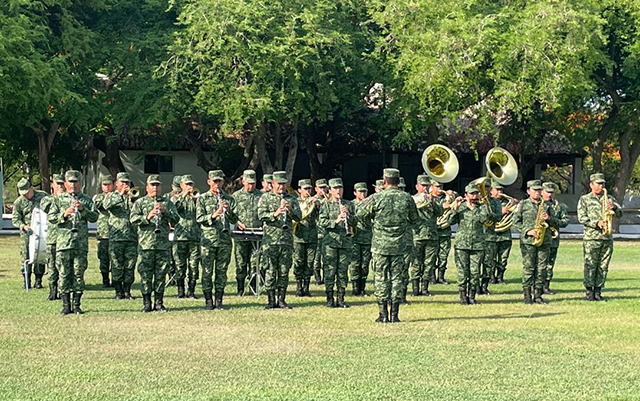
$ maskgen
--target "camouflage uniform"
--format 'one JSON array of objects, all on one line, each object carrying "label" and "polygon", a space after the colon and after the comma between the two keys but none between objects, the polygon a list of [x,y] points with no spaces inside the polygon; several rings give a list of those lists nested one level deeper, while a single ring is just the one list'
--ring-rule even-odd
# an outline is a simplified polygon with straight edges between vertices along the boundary
[{"label": "camouflage uniform", "polygon": [[[403,287],[401,301],[404,304],[409,304],[406,298],[409,281],[410,278],[409,271],[410,266],[414,259],[414,244],[413,229],[409,228],[405,233],[404,244],[405,249],[404,256],[404,266],[402,276]],[[405,182],[403,177],[400,177],[400,183],[398,187],[401,191],[405,191]]]},{"label": "camouflage uniform", "polygon": [[[493,263],[495,275],[495,283],[500,283],[504,284],[504,273],[505,273],[512,245],[512,235],[510,229],[500,233],[495,233],[495,227],[492,233],[489,237],[488,235],[487,241],[491,241],[491,246],[495,247]],[[502,207],[508,206],[510,200],[503,198],[496,199],[500,202],[500,208],[502,211]]]},{"label": "camouflage uniform", "polygon": [[[174,205],[165,197],[159,197],[156,201],[165,207],[165,212],[160,212],[156,218],[148,219],[148,216],[155,207],[156,200],[147,195],[135,201],[130,217],[130,222],[137,227],[139,240],[137,267],[141,282],[141,292],[143,296],[144,312],[150,312],[151,294],[154,293],[155,310],[166,311],[163,300],[166,278],[170,263],[171,245],[169,238],[170,225],[178,224],[179,216]],[[147,184],[159,183],[161,178],[157,175],[150,175],[147,180]],[[161,232],[156,233],[156,226]]]},{"label": "camouflage uniform", "polygon": [[[200,245],[202,232],[196,220],[196,213],[198,198],[190,194],[180,193],[172,197],[172,201],[176,207],[180,220],[174,227],[173,247],[173,259],[176,265],[175,282],[176,280],[178,291],[178,298],[185,298],[185,277],[188,282],[188,292],[187,296],[195,298],[195,289],[197,280],[199,277]],[[187,183],[193,183],[193,178],[189,175],[184,175],[182,182]]]},{"label": "camouflage uniform", "polygon": [[[448,284],[444,278],[447,267],[448,259],[451,248],[451,242],[452,234],[451,227],[447,226],[446,228],[437,228],[438,237],[437,240],[438,241],[437,258],[436,265],[437,263],[438,276],[437,283]],[[434,197],[437,204],[442,207],[442,206],[446,201],[446,195],[443,191],[439,196]],[[444,214],[444,207],[443,212]]]},{"label": "camouflage uniform", "polygon": [[[417,224],[413,227],[415,256],[411,268],[412,288],[414,296],[423,295],[431,295],[428,288],[430,282],[435,282],[435,273],[437,265],[438,236],[436,220],[443,212],[441,205],[434,199],[430,201],[426,192],[424,195],[418,194],[414,195],[413,199],[416,204],[420,219]],[[423,185],[428,185],[420,175],[417,181]],[[422,291],[420,288],[420,282],[422,282]]]},{"label": "camouflage uniform", "polygon": [[[285,300],[289,271],[292,263],[293,237],[292,226],[294,221],[301,221],[301,211],[297,198],[285,193],[280,195],[270,192],[262,195],[259,202],[258,211],[259,218],[263,223],[264,231],[263,244],[263,255],[267,264],[267,268],[265,280],[265,286],[269,300],[267,308],[275,308],[275,290],[278,289],[278,306],[287,308]],[[282,215],[274,216],[275,211],[280,207],[283,199],[290,203],[290,209],[286,215],[286,221]],[[274,172],[274,180],[281,180],[286,182],[286,172]],[[288,229],[282,228],[285,223]]]},{"label": "camouflage uniform", "polygon": [[[581,197],[578,204],[578,220],[584,227],[583,251],[585,260],[584,265],[584,285],[587,290],[587,296],[589,300],[602,299],[600,292],[605,285],[609,264],[613,251],[613,239],[612,235],[606,235],[597,225],[599,221],[603,220],[602,212],[603,208],[602,203],[602,199],[603,195],[597,196],[592,192]],[[614,205],[614,216],[619,219],[622,215],[622,209],[618,202],[611,196],[607,197]],[[603,174],[593,174],[591,177],[591,182],[604,181]]]},{"label": "camouflage uniform", "polygon": [[[59,299],[58,288],[59,272],[56,263],[56,252],[57,230],[57,225],[48,224],[47,229],[47,238],[46,240],[48,261],[47,259],[48,273],[48,278],[50,293],[48,300],[52,301]],[[46,213],[49,214],[55,200],[56,195],[52,194],[45,197],[41,200],[40,208]],[[53,179],[58,185],[64,185],[64,177],[60,174],[54,174]]]},{"label": "camouflage uniform", "polygon": [[[319,214],[319,202],[315,200],[315,204],[311,199],[304,200],[300,197],[298,200],[303,214],[300,222],[295,222],[293,227],[294,241],[294,253],[293,258],[294,270],[294,274],[297,283],[296,296],[310,296],[309,289],[310,279],[313,274],[316,251],[318,246],[317,241],[318,231],[317,222]],[[310,180],[300,180],[299,187],[311,188]]]},{"label": "camouflage uniform", "polygon": [[[128,194],[121,194],[117,191],[113,191],[103,200],[102,207],[108,212],[109,226],[109,248],[110,264],[112,272],[112,279],[115,290],[116,299],[120,299],[124,298],[131,299],[131,287],[135,279],[135,272],[136,260],[138,256],[138,236],[136,230],[130,219],[134,203]],[[128,173],[118,173],[118,180],[125,176],[128,181],[128,175],[122,175]]]},{"label": "camouflage uniform", "polygon": [[[63,314],[71,313],[70,294],[74,292],[74,311],[79,314],[83,313],[80,307],[82,294],[85,288],[84,274],[88,265],[87,257],[88,251],[88,222],[97,222],[98,214],[91,198],[82,193],[78,193],[73,196],[69,193],[64,193],[56,196],[48,215],[49,224],[57,225],[56,250],[56,261],[60,276],[60,291],[63,302]],[[83,207],[78,209],[77,213],[68,217],[64,216],[65,210],[72,206],[74,196]],[[70,170],[65,175],[65,180],[71,182],[81,180],[79,171]],[[74,225],[77,231],[72,231]]]},{"label": "camouflage uniform", "polygon": [[489,227],[485,226],[485,236],[486,240],[483,258],[481,266],[481,286],[479,289],[479,294],[485,294],[489,295],[488,285],[493,278],[495,273],[495,261],[498,249],[497,248],[497,243],[498,235],[495,231],[495,224],[502,218],[502,206],[499,200],[489,196],[488,197],[490,208],[492,212],[489,218],[492,223]]},{"label": "camouflage uniform", "polygon": [[[314,270],[316,285],[325,284],[322,276],[323,266],[322,255],[323,257],[322,243],[324,234],[324,230],[320,227],[317,227],[317,246],[315,254],[314,263]],[[328,187],[326,179],[318,179],[315,184],[316,187],[324,188]],[[319,194],[313,195],[317,200],[321,208],[325,198]]]},{"label": "camouflage uniform", "polygon": [[[236,269],[236,277],[238,288],[238,294],[242,295],[244,292],[245,281],[247,277],[257,272],[259,264],[259,252],[254,252],[254,244],[250,241],[240,241],[234,239],[234,250]],[[237,191],[232,195],[236,202],[236,211],[238,222],[242,222],[249,229],[260,229],[262,224],[258,217],[258,203],[263,192],[255,188],[252,192],[248,192],[243,189]],[[255,182],[255,172],[252,171],[246,176],[254,179],[246,178]]]},{"label": "camouflage uniform", "polygon": [[[48,196],[46,192],[34,190],[32,198],[28,200],[22,193],[14,202],[12,216],[12,224],[20,230],[20,255],[23,262],[29,259],[28,249],[29,247],[29,237],[28,232],[24,231],[23,226],[31,226],[32,211],[36,207],[40,208],[40,204],[43,199]],[[33,267],[30,263],[27,267],[27,274],[29,277],[29,285],[31,286],[31,278],[32,269],[36,279],[35,288],[42,288],[41,284],[42,278],[45,272],[45,264],[37,264]],[[21,186],[27,190],[32,186],[26,179],[21,179],[18,186],[20,192],[26,193],[25,189],[20,189]],[[24,263],[21,267],[21,271],[24,276]]]},{"label": "camouflage uniform", "polygon": [[[354,237],[353,238],[353,244],[352,261],[349,269],[349,273],[354,287],[354,293],[351,295],[366,295],[365,287],[367,278],[369,273],[369,265],[371,261],[371,252],[372,228],[371,222],[367,221],[363,221],[358,219]],[[355,200],[356,216],[359,209],[363,207],[371,198],[367,198],[361,201]]]},{"label": "camouflage uniform", "polygon": [[[351,236],[356,223],[355,219],[356,211],[353,202],[346,200],[341,200],[342,205],[346,206],[348,213],[347,222],[348,230],[342,220],[339,224],[336,220],[341,212],[339,203],[333,199],[330,200],[325,201],[320,212],[318,224],[324,229],[323,245],[324,253],[323,257],[324,263],[324,272],[325,290],[327,298],[327,306],[332,307],[336,305],[333,298],[335,284],[337,292],[337,306],[342,307],[349,307],[344,302],[345,290],[348,283],[348,267],[351,261],[351,257],[353,245]],[[339,179],[330,179],[330,187],[341,187],[343,182]]]},{"label": "camouflage uniform", "polygon": [[[405,264],[406,234],[418,220],[418,214],[415,204],[410,195],[401,191],[396,186],[389,186],[388,188],[371,196],[371,200],[356,212],[359,220],[366,221],[373,221],[372,252],[372,260],[371,265],[375,278],[375,294],[378,301],[380,315],[376,321],[381,322],[387,322],[387,305],[391,300],[391,322],[398,321],[398,312],[404,286],[402,275]],[[399,178],[399,171],[395,169],[384,169],[385,180]]]},{"label": "camouflage uniform", "polygon": [[[110,265],[109,242],[109,222],[108,213],[103,206],[103,202],[108,193],[101,193],[95,195],[92,199],[99,214],[97,225],[96,237],[97,241],[97,255],[99,262],[99,269],[103,278],[103,287],[107,288],[111,286],[109,282]],[[100,180],[102,184],[113,183],[111,177],[102,176]]]},{"label": "camouflage uniform", "polygon": [[[476,203],[475,207],[471,210],[464,201],[452,215],[451,224],[459,224],[456,234],[454,249],[455,262],[457,270],[457,281],[461,304],[476,304],[475,296],[480,285],[480,267],[484,254],[486,234],[484,227],[484,222],[490,218],[490,214],[484,204],[480,203]],[[465,188],[467,193],[477,193],[478,191],[474,185],[469,185]]]},{"label": "camouflage uniform", "polygon": [[557,225],[550,225],[549,229],[554,229],[557,234],[555,238],[551,237],[550,249],[547,266],[546,281],[544,287],[544,292],[550,294],[554,294],[550,289],[550,282],[553,277],[553,269],[555,265],[558,250],[560,241],[560,228],[564,228],[568,226],[569,220],[567,207],[565,204],[551,198],[550,204],[557,221]]}]

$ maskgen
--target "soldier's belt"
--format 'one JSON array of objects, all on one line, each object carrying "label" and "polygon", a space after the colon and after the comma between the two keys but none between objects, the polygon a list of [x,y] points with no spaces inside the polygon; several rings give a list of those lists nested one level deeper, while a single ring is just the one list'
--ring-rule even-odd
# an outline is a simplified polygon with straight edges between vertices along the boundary
[{"label": "soldier's belt", "polygon": [[232,236],[235,241],[245,242],[254,241],[261,241],[263,237],[263,229],[247,229],[245,230],[232,230]]}]

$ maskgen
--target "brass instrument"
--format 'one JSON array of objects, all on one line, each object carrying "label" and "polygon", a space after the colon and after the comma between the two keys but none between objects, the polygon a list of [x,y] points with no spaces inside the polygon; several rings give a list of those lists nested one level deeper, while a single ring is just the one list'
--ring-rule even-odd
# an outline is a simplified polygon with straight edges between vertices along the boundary
[{"label": "brass instrument", "polygon": [[510,230],[511,226],[513,225],[515,213],[517,210],[518,204],[518,200],[512,197],[505,194],[500,194],[500,198],[507,199],[508,203],[507,204],[508,212],[502,216],[501,220],[496,223],[494,229],[495,233],[502,233]]},{"label": "brass instrument", "polygon": [[128,193],[130,198],[138,198],[140,195],[140,189],[137,187],[133,187],[129,189]]},{"label": "brass instrument", "polygon": [[607,235],[608,236],[612,234],[613,230],[612,225],[613,217],[615,213],[614,211],[607,208],[607,204],[609,200],[608,197],[608,192],[606,188],[603,188],[603,195],[601,203],[602,203],[602,218],[606,224],[602,231],[603,235]]},{"label": "brass instrument", "polygon": [[428,199],[428,195],[424,192],[414,195],[413,199],[416,205],[417,209],[421,209],[427,206],[431,203],[431,199]]},{"label": "brass instrument", "polygon": [[512,155],[506,150],[500,147],[495,147],[490,149],[485,158],[485,166],[487,170],[487,175],[492,179],[504,186],[508,186],[514,183],[518,176],[518,167],[516,162]]},{"label": "brass instrument", "polygon": [[[490,217],[493,213],[486,189],[485,183],[488,178],[486,177],[481,177],[472,181],[470,184],[477,187],[481,196],[480,202],[478,203],[483,203],[485,206]],[[482,224],[486,227],[490,227],[494,225],[494,222],[489,218]]]},{"label": "brass instrument", "polygon": [[201,192],[198,188],[194,188],[191,193],[191,196],[196,197],[198,197],[201,193]]},{"label": "brass instrument", "polygon": [[459,162],[454,152],[446,146],[437,144],[434,144],[427,147],[423,153],[421,159],[422,165],[424,170],[429,177],[440,183],[447,183],[453,181],[457,175],[459,170]]},{"label": "brass instrument", "polygon": [[[283,230],[287,230],[290,228],[288,224],[287,223],[287,209],[285,208],[282,215],[283,215],[283,223],[281,227]],[[286,201],[285,198],[285,193],[283,190],[283,192],[281,195],[281,207],[283,206]]]},{"label": "brass instrument", "polygon": [[[554,227],[550,227],[551,237],[553,239],[554,239],[558,238],[559,234],[559,230]],[[557,214],[559,206],[559,202],[557,200],[553,199],[553,204],[554,212]]]},{"label": "brass instrument", "polygon": [[550,225],[544,220],[542,220],[542,214],[545,213],[544,209],[545,203],[543,199],[539,199],[539,204],[534,229],[538,231],[538,234],[534,241],[533,246],[539,247],[543,244],[545,235],[546,234],[546,230]]},{"label": "brass instrument", "polygon": [[72,223],[71,233],[76,233],[78,232],[77,223],[77,219],[78,209],[75,203],[77,199],[77,197],[75,191],[75,186],[76,185],[72,186],[71,198],[71,202],[73,206]]},{"label": "brass instrument", "polygon": [[453,205],[457,199],[456,200],[455,195],[451,194],[452,195],[446,194],[445,199],[443,203],[448,203],[451,205],[445,209],[442,215],[438,217],[436,221],[438,229],[447,229],[450,225],[450,219],[452,214],[454,210]]},{"label": "brass instrument", "polygon": [[293,222],[293,234],[296,235],[297,233],[298,227],[301,221],[307,219],[313,212],[315,208],[315,203],[311,199],[313,198],[309,197],[300,202],[301,213],[301,217],[300,222],[296,221]]}]

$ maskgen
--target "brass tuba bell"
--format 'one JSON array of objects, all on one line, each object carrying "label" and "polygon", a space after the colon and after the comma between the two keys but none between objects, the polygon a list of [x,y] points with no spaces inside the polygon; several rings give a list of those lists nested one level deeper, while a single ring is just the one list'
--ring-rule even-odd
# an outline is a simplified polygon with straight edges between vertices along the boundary
[{"label": "brass tuba bell", "polygon": [[490,149],[485,158],[485,166],[490,177],[502,185],[507,186],[513,184],[516,180],[518,176],[518,166],[513,156],[506,150],[500,147],[495,147]]},{"label": "brass tuba bell", "polygon": [[427,147],[423,153],[421,159],[423,168],[426,174],[432,179],[441,183],[447,183],[453,181],[457,175],[459,170],[459,165],[458,160],[454,152],[449,148],[443,145],[438,144],[434,144]]}]

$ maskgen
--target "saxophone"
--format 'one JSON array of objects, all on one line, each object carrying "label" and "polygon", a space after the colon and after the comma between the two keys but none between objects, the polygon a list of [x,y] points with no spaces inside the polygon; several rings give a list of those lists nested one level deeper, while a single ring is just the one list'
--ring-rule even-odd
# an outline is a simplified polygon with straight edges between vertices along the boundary
[{"label": "saxophone", "polygon": [[544,209],[545,203],[541,198],[538,208],[535,225],[534,229],[538,231],[538,235],[535,239],[533,245],[539,248],[543,244],[546,230],[549,226],[545,220],[542,220],[542,216],[545,212]]},{"label": "saxophone", "polygon": [[615,212],[607,208],[608,198],[608,192],[605,187],[603,190],[603,195],[601,203],[602,205],[602,218],[606,224],[602,231],[603,235],[610,236],[613,230],[612,226],[612,222]]}]

